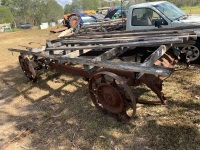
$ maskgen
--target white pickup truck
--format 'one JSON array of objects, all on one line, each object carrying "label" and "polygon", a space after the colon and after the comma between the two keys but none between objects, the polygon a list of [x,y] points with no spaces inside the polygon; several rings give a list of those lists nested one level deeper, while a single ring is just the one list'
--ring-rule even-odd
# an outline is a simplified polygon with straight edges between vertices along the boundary
[{"label": "white pickup truck", "polygon": [[[185,13],[180,9],[171,3],[170,3],[166,1],[160,1],[156,2],[150,2],[138,4],[130,6],[126,17],[131,19],[127,19],[126,28],[127,31],[136,30],[141,30],[161,28],[169,28],[185,26],[192,25],[200,25],[200,15],[189,15]],[[198,29],[194,29],[198,37],[196,42],[194,46],[190,45],[186,46],[188,47],[183,47],[182,51],[187,53],[187,55],[191,62],[196,63],[200,63],[200,28],[196,28]]]}]

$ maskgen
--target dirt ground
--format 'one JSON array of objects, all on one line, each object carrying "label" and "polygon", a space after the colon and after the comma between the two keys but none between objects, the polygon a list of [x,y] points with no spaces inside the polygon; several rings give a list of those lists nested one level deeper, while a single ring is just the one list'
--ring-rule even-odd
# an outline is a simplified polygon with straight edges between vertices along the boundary
[{"label": "dirt ground", "polygon": [[[200,149],[200,69],[200,65],[193,65],[187,70],[176,72],[164,82],[163,90],[168,100],[168,104],[164,106],[154,105],[153,106],[137,104],[137,108],[136,115],[129,124],[123,124],[116,121],[113,117],[103,114],[96,109],[92,103],[88,91],[88,83],[79,77],[56,71],[37,71],[39,78],[38,83],[31,83],[24,75],[19,65],[18,58],[19,53],[12,53],[7,50],[9,48],[23,48],[18,45],[24,46],[37,47],[45,44],[45,40],[55,38],[56,35],[49,34],[49,30],[43,30],[34,29],[8,33],[0,33],[0,149],[5,150],[16,150],[71,149],[94,149],[117,150],[121,149],[152,150],[158,149],[179,150],[187,149],[188,150],[196,150]],[[157,98],[149,89],[142,85],[133,89],[136,96],[152,100]]]}]

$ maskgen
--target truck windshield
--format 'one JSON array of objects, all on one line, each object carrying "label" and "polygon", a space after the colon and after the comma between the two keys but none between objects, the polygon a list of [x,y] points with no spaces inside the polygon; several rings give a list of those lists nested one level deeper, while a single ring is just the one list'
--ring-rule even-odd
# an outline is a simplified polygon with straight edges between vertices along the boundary
[{"label": "truck windshield", "polygon": [[163,2],[165,3],[161,3],[153,6],[162,13],[168,18],[172,21],[173,21],[180,18],[185,15],[186,15],[183,11],[171,3],[167,2]]}]

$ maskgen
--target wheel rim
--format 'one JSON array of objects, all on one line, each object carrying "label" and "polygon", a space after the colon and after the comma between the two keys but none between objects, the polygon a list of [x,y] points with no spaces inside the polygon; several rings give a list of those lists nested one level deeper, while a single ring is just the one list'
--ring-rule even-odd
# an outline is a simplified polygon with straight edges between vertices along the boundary
[{"label": "wheel rim", "polygon": [[31,81],[36,82],[37,81],[36,74],[36,73],[33,66],[30,62],[28,58],[23,56],[19,56],[19,62],[22,70],[27,78],[29,78]]},{"label": "wheel rim", "polygon": [[[121,121],[126,121],[130,120],[131,117],[135,115],[136,109],[136,98],[133,94],[131,90],[124,80],[120,77],[113,73],[104,71],[105,72],[100,72],[96,74],[90,79],[89,84],[89,88],[90,96],[94,105],[96,106],[96,108],[100,110],[105,112],[108,111],[108,112],[116,114],[118,118]],[[110,80],[107,79],[110,78]]]},{"label": "wheel rim", "polygon": [[187,46],[189,47],[185,47],[182,49],[182,53],[183,52],[187,54],[187,57],[191,62],[197,60],[199,58],[200,54],[200,53],[199,49],[195,46]]}]

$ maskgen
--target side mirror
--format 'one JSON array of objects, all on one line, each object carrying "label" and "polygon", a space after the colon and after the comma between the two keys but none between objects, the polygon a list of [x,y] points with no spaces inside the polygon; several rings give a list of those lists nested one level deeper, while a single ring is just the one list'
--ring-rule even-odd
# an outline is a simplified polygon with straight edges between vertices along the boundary
[{"label": "side mirror", "polygon": [[163,23],[163,21],[159,20],[160,21],[155,21],[155,27],[162,28],[162,26],[161,26]]}]

